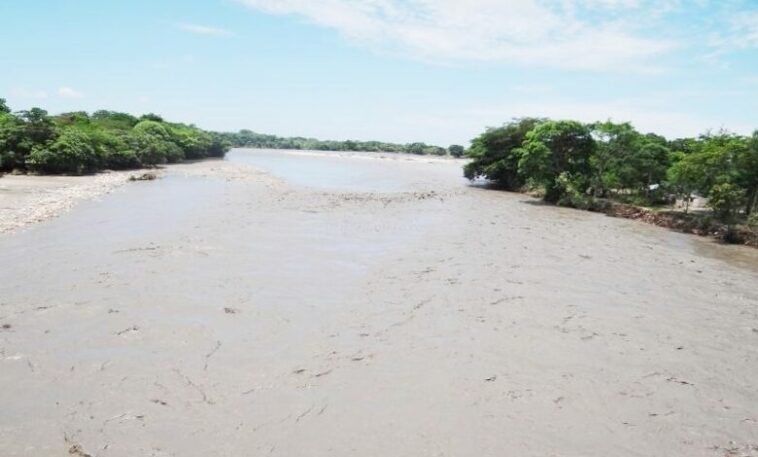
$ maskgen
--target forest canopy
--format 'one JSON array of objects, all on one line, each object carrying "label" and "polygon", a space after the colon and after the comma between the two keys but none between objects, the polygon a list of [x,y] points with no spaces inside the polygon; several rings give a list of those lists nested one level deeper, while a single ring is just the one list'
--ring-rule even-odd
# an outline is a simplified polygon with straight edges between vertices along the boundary
[{"label": "forest canopy", "polygon": [[473,140],[467,155],[473,159],[463,170],[468,179],[484,178],[508,190],[535,190],[541,193],[546,201],[583,208],[591,206],[594,199],[603,198],[643,205],[669,204],[671,198],[680,198],[688,204],[693,195],[707,197],[715,215],[723,222],[731,223],[740,218],[747,218],[758,210],[758,130],[750,136],[737,135],[726,131],[712,132],[696,137],[670,141],[660,135],[639,133],[630,123],[599,122],[588,124],[573,121],[530,118],[520,118],[497,128],[490,128]]},{"label": "forest canopy", "polygon": [[198,159],[210,157],[223,157],[230,147],[228,141],[219,134],[202,130],[192,125],[168,122],[153,114],[144,115],[138,118],[129,114],[110,111],[98,111],[94,113],[74,112],[51,116],[45,110],[38,108],[13,113],[6,104],[4,99],[0,99],[0,171],[20,171],[55,174],[77,174],[90,173],[105,169],[115,170],[148,167],[190,159]]},{"label": "forest canopy", "polygon": [[223,157],[231,147],[310,150],[402,153],[462,157],[466,148],[455,144],[447,148],[420,143],[399,144],[376,141],[336,141],[297,137],[289,138],[257,133],[250,130],[222,133],[206,131],[192,125],[170,122],[155,114],[147,114],[137,117],[126,113],[102,110],[90,114],[82,111],[52,115],[40,108],[14,112],[8,107],[4,99],[0,98],[0,172],[14,171],[53,174],[85,174],[107,169],[113,170],[152,167],[162,164],[212,157]]}]

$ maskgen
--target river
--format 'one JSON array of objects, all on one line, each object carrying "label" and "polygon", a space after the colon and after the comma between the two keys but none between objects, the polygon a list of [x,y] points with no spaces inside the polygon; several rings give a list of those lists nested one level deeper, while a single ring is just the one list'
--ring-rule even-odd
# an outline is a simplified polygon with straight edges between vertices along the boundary
[{"label": "river", "polygon": [[163,180],[131,184],[96,201],[79,204],[70,213],[0,239],[0,452],[4,456],[266,455],[295,456],[538,456],[755,456],[758,439],[758,251],[727,246],[631,221],[543,205],[528,197],[469,186],[461,177],[461,161],[385,155],[233,150],[225,160],[169,167]]}]

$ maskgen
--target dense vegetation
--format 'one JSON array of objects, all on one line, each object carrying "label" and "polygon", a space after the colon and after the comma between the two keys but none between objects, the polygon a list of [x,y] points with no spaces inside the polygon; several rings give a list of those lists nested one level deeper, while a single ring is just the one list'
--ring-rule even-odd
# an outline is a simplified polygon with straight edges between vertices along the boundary
[{"label": "dense vegetation", "polygon": [[255,133],[247,129],[236,133],[220,133],[204,131],[194,126],[164,121],[160,116],[149,114],[138,117],[125,113],[101,110],[94,113],[74,112],[51,116],[44,109],[34,108],[27,111],[11,112],[4,99],[0,98],[0,173],[12,171],[54,174],[85,174],[107,169],[133,169],[208,157],[221,157],[232,147],[371,152],[390,152],[461,157],[465,150],[462,146],[454,145],[447,149],[422,143],[397,144],[374,141],[325,141],[300,137],[287,138]]},{"label": "dense vegetation", "polygon": [[194,126],[167,122],[157,115],[149,114],[138,118],[129,114],[107,111],[98,111],[90,115],[84,111],[51,116],[44,110],[38,108],[12,113],[4,99],[0,99],[0,172],[13,170],[57,174],[76,174],[89,173],[105,169],[127,169],[145,167],[191,159],[223,156],[229,148],[229,143],[219,134],[204,131]]},{"label": "dense vegetation", "polygon": [[543,119],[525,118],[516,120],[501,127],[489,129],[474,140],[466,154],[474,160],[466,166],[464,172],[469,179],[485,178],[508,190],[535,190],[541,193],[546,201],[581,208],[590,208],[600,200],[620,201],[643,206],[652,206],[670,203],[678,197],[688,204],[695,195],[707,197],[715,218],[729,225],[754,217],[758,206],[758,130],[750,138],[723,131],[690,138],[671,141],[654,134],[642,134],[627,123],[604,122],[585,124],[574,121],[558,121]]},{"label": "dense vegetation", "polygon": [[351,140],[343,141],[320,140],[301,137],[281,137],[253,132],[249,130],[242,130],[235,133],[222,133],[223,137],[235,147],[302,150],[329,151],[380,152],[417,154],[422,155],[445,155],[449,154],[459,157],[463,155],[464,150],[462,146],[454,145],[447,149],[437,146],[433,146],[423,143],[397,144],[375,141],[355,141]]}]

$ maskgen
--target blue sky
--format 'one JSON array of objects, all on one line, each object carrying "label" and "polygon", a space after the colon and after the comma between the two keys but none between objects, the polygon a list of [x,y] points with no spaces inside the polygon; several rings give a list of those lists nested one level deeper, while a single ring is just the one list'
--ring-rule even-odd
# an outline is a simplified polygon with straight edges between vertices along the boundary
[{"label": "blue sky", "polygon": [[438,144],[466,143],[487,126],[495,126],[519,116],[631,121],[640,129],[677,137],[723,128],[746,134],[758,127],[758,0],[122,0],[0,0],[0,94],[16,110],[39,106],[54,112],[107,108],[135,113],[156,112],[166,117],[216,130],[250,129],[268,133],[336,139],[376,139],[401,142],[422,141]]}]

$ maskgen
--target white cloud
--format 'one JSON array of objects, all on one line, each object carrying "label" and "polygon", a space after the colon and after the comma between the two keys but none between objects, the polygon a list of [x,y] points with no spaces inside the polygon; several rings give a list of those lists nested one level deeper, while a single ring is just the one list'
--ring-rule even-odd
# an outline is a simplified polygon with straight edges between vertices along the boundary
[{"label": "white cloud", "polygon": [[43,90],[31,90],[24,88],[15,88],[10,91],[11,96],[18,98],[25,99],[46,99],[48,96],[47,92]]},{"label": "white cloud", "polygon": [[220,28],[195,24],[183,23],[177,25],[179,29],[188,32],[201,35],[221,37],[233,35],[230,31]]},{"label": "white cloud", "polygon": [[637,99],[631,100],[619,99],[597,102],[555,98],[551,100],[530,101],[515,101],[504,105],[473,107],[446,112],[418,113],[398,116],[398,121],[408,126],[409,130],[422,131],[439,142],[458,142],[473,138],[484,130],[486,126],[495,127],[511,119],[521,117],[544,117],[558,120],[563,119],[572,119],[588,123],[597,121],[612,120],[616,122],[631,122],[640,132],[652,132],[664,135],[669,138],[692,137],[713,130],[724,128],[743,134],[748,134],[754,130],[753,124],[731,122],[725,124],[724,119],[718,120],[682,110],[672,109],[669,104],[653,98],[646,100]]},{"label": "white cloud", "polygon": [[726,39],[731,46],[741,49],[758,47],[758,10],[750,12],[743,12],[738,14],[732,19],[731,30],[731,34]]},{"label": "white cloud", "polygon": [[65,87],[65,86],[58,89],[58,94],[61,98],[74,99],[78,99],[83,98],[84,94],[70,87]]},{"label": "white cloud", "polygon": [[704,57],[707,63],[722,64],[718,58],[733,52],[758,49],[758,9],[747,10],[743,8],[738,8],[722,18],[723,29],[710,34],[708,38],[708,46],[710,50]]},{"label": "white cloud", "polygon": [[[605,70],[650,70],[652,59],[674,49],[675,42],[660,37],[652,38],[644,34],[645,20],[656,15],[662,7],[670,7],[671,2],[654,2],[647,0],[383,0],[237,0],[251,8],[271,14],[300,16],[315,24],[336,30],[353,41],[383,50],[388,50],[426,61],[473,61],[500,62],[580,69]],[[637,21],[618,19],[619,11],[629,12]]]}]

